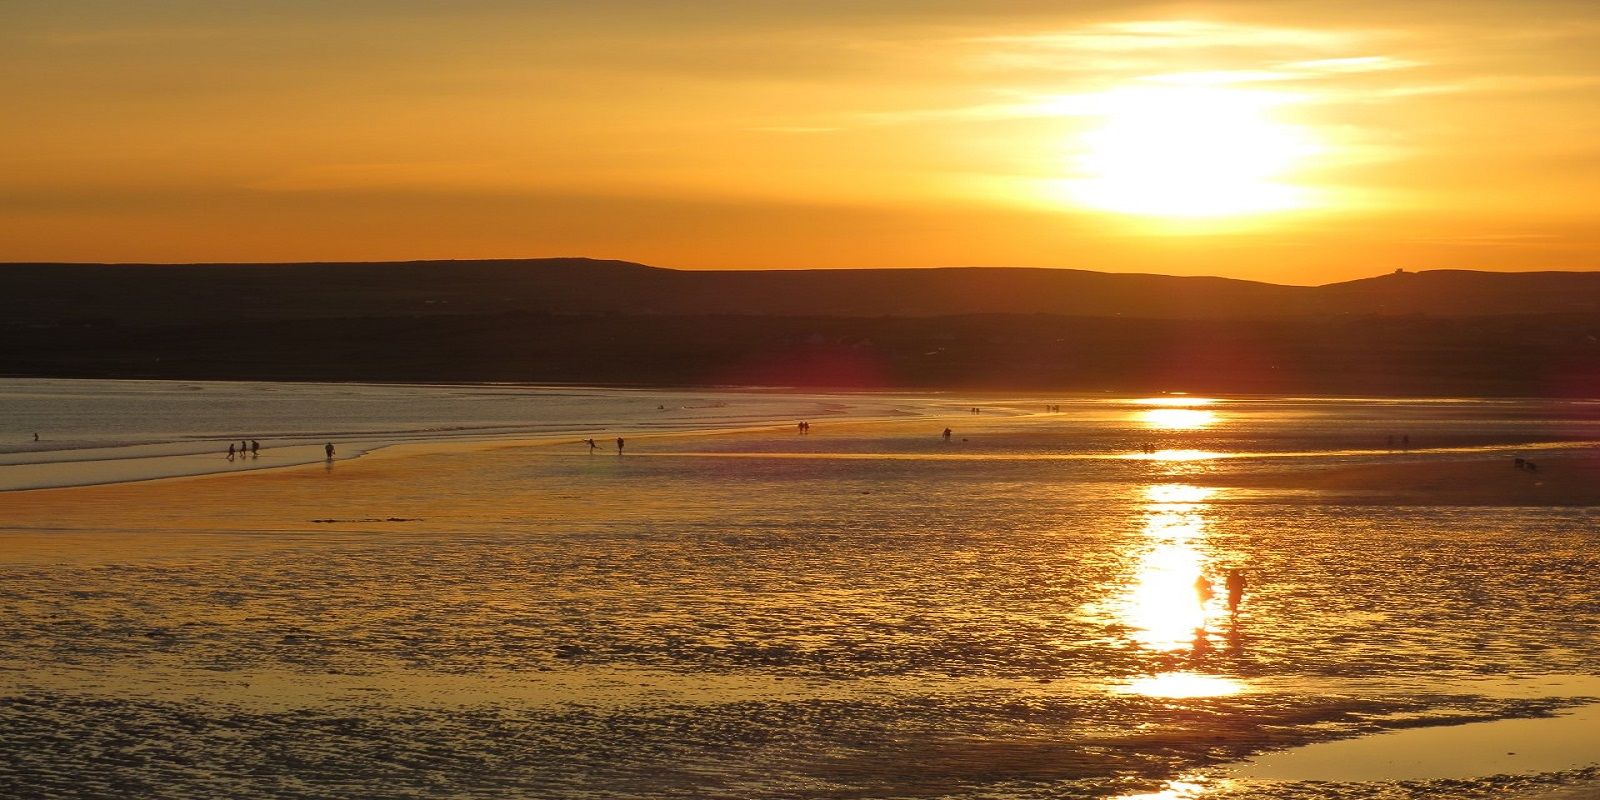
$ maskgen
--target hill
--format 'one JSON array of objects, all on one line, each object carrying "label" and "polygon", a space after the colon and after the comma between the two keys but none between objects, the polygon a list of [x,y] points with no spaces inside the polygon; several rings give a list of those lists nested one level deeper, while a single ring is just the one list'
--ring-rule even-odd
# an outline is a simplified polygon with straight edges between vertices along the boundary
[{"label": "hill", "polygon": [[625,262],[581,259],[356,263],[138,265],[0,264],[0,319],[47,324],[73,320],[161,322],[493,314],[497,313],[724,314],[869,317],[974,314],[1033,314],[1160,319],[1262,319],[1353,314],[1414,314],[1448,316],[1600,311],[1600,273],[1489,273],[1449,270],[1399,274],[1316,287],[1289,286],[1220,278],[1108,273],[1063,269],[977,268],[762,271],[678,271]]},{"label": "hill", "polygon": [[21,376],[411,381],[560,381],[633,384],[739,384],[854,388],[937,387],[1102,391],[1289,392],[1389,395],[1532,395],[1600,397],[1600,273],[1485,273],[1447,270],[1397,274],[1312,288],[1235,280],[1030,269],[989,269],[689,272],[604,260],[511,261],[253,265],[0,265],[0,373]]}]

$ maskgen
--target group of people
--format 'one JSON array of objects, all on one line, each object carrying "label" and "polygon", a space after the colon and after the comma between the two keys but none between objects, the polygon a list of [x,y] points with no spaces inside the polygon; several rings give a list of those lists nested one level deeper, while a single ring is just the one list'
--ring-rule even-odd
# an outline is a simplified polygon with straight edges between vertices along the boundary
[{"label": "group of people", "polygon": [[260,445],[259,441],[253,440],[241,440],[236,447],[231,441],[228,447],[226,458],[231,461],[238,457],[242,457],[246,455],[253,457],[259,457]]},{"label": "group of people", "polygon": [[1060,413],[1060,406],[1055,404],[1047,404],[1045,407],[1047,413]]},{"label": "group of people", "polygon": [[[258,440],[250,439],[248,440],[241,440],[236,444],[230,442],[227,451],[226,458],[230,461],[247,456],[258,459],[261,446]],[[325,456],[330,461],[335,457],[335,446],[330,442],[324,445]]]},{"label": "group of people", "polygon": [[811,427],[809,421],[801,421],[797,423],[797,431],[801,434],[808,434]]},{"label": "group of people", "polygon": [[[588,438],[582,442],[587,445],[588,449],[591,454],[598,450],[599,446],[594,438]],[[620,454],[623,452],[625,445],[625,439],[619,436],[615,440],[616,451]]]},{"label": "group of people", "polygon": [[[1225,582],[1228,608],[1231,614],[1237,614],[1246,586],[1246,579],[1242,571],[1238,569],[1230,569],[1226,575]],[[1194,586],[1198,602],[1202,607],[1216,595],[1210,579],[1202,572],[1196,579]]]},{"label": "group of people", "polygon": [[1516,469],[1530,472],[1538,472],[1538,467],[1536,463],[1528,459],[1519,457],[1514,459],[1514,466]]}]

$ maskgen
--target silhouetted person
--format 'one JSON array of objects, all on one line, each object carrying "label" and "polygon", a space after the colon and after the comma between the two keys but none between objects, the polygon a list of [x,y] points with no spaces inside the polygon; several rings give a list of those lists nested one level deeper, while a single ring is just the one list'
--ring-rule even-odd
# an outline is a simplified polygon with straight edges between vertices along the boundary
[{"label": "silhouetted person", "polygon": [[235,446],[231,441],[228,448],[226,459],[230,461],[234,460],[236,454],[235,450]]},{"label": "silhouetted person", "polygon": [[952,429],[947,427],[943,430],[942,437],[946,442],[950,441],[952,434]]},{"label": "silhouetted person", "polygon": [[591,454],[597,450],[598,446],[596,442],[593,438],[589,438],[584,441],[588,447]]},{"label": "silhouetted person", "polygon": [[33,434],[33,441],[37,442],[38,441],[40,440],[39,434],[35,431]]},{"label": "silhouetted person", "polygon": [[617,437],[616,442],[617,453],[622,454],[625,445],[625,441],[623,437]]},{"label": "silhouetted person", "polygon": [[1246,579],[1243,573],[1237,569],[1230,569],[1226,578],[1226,585],[1228,596],[1228,606],[1230,613],[1236,614],[1241,603],[1246,585]]},{"label": "silhouetted person", "polygon": [[331,461],[334,457],[335,453],[335,447],[331,442],[325,444],[325,455],[327,460]]},{"label": "silhouetted person", "polygon": [[251,446],[251,450],[252,456],[258,456],[260,448],[259,440],[253,440],[253,438],[250,442]]}]

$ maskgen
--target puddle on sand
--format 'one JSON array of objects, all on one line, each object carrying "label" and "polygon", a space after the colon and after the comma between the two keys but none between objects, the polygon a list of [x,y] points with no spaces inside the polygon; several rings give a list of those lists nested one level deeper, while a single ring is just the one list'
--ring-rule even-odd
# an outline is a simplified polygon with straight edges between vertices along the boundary
[{"label": "puddle on sand", "polygon": [[1462,725],[1411,729],[1348,740],[1321,743],[1260,756],[1245,762],[1229,772],[1232,777],[1260,780],[1354,782],[1465,779],[1494,775],[1556,772],[1600,765],[1600,703],[1552,718],[1512,719]]}]

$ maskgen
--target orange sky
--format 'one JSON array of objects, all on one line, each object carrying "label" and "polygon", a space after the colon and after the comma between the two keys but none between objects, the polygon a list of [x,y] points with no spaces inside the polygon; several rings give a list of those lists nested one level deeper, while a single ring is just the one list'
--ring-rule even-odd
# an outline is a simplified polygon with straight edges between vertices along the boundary
[{"label": "orange sky", "polygon": [[1588,1],[1313,3],[956,2],[936,0],[592,0],[587,2],[370,0],[13,0],[0,6],[0,89],[9,112],[0,130],[0,260],[149,261],[463,258],[585,255],[688,268],[1023,265],[1233,276],[1317,284],[1398,268],[1600,269],[1600,5]]}]

